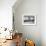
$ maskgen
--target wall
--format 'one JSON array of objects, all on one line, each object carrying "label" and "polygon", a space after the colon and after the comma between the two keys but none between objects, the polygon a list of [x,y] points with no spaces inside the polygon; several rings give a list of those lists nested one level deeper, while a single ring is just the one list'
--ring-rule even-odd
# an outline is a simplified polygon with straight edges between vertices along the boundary
[{"label": "wall", "polygon": [[[15,27],[15,29],[19,31],[17,32],[22,32],[23,34],[24,39],[27,39],[25,38],[29,39],[34,40],[36,45],[37,46],[41,46],[41,1],[39,0],[23,0],[16,8],[16,5],[13,6],[13,11],[14,17],[15,23],[14,21]],[[37,18],[36,21],[37,21],[36,25],[30,26],[26,26],[22,25],[22,15],[24,14],[35,14]]]},{"label": "wall", "polygon": [[46,46],[46,0],[42,0],[41,3],[41,36],[42,46]]},{"label": "wall", "polygon": [[17,1],[15,0],[0,0],[0,27],[6,27],[10,29],[12,28],[12,8],[13,4]]}]

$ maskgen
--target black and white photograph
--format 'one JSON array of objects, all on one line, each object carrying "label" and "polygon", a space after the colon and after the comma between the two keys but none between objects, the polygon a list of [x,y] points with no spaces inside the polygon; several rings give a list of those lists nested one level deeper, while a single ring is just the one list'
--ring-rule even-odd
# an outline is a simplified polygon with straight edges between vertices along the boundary
[{"label": "black and white photograph", "polygon": [[32,15],[24,15],[22,18],[22,24],[25,25],[35,25],[36,23],[36,16]]}]

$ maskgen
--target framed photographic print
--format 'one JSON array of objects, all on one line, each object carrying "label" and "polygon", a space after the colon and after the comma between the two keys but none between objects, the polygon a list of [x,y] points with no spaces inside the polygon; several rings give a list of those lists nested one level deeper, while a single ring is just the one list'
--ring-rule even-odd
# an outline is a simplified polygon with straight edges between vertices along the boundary
[{"label": "framed photographic print", "polygon": [[35,15],[31,15],[25,14],[27,15],[23,15],[22,18],[22,24],[25,25],[36,25],[36,16]]}]

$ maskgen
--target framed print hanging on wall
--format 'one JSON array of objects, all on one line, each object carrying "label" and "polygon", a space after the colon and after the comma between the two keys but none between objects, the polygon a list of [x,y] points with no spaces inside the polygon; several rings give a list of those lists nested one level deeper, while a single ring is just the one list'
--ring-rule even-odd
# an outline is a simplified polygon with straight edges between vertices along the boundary
[{"label": "framed print hanging on wall", "polygon": [[28,14],[22,16],[22,24],[25,25],[36,25],[36,16],[34,15],[26,15]]}]

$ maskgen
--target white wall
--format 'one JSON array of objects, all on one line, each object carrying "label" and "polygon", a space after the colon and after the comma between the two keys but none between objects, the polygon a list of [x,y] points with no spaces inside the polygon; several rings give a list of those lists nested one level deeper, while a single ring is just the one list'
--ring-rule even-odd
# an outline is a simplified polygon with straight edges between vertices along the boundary
[{"label": "white wall", "polygon": [[12,7],[16,1],[17,0],[0,0],[0,27],[6,27],[10,29],[12,28]]},{"label": "white wall", "polygon": [[[31,39],[35,41],[36,46],[41,46],[41,1],[39,0],[23,0],[21,4],[20,2],[20,6],[19,4],[16,9],[15,5],[16,6],[15,4],[14,6],[13,10],[14,14],[15,19],[14,17],[15,21],[15,28],[19,31],[17,32],[22,32],[23,34],[24,39],[25,38],[28,37],[26,38]],[[26,26],[22,25],[22,15],[25,14],[36,14],[37,18],[36,22],[37,20],[37,24],[33,26]]]},{"label": "white wall", "polygon": [[41,34],[42,46],[46,46],[46,0],[42,0],[41,3]]},{"label": "white wall", "polygon": [[[35,42],[36,46],[46,46],[46,0],[24,0],[19,4],[21,5],[17,5],[17,8],[15,4],[13,7],[13,10],[15,18],[15,27],[18,31],[19,32],[23,32],[25,39],[27,37],[29,39],[33,39],[36,43]],[[37,17],[37,24],[34,26],[26,26],[22,25],[22,15],[25,13],[29,13],[27,14],[33,13],[34,14],[35,13]],[[16,4],[17,4],[17,3],[16,2]],[[28,35],[27,36],[27,34],[28,34]]]}]

